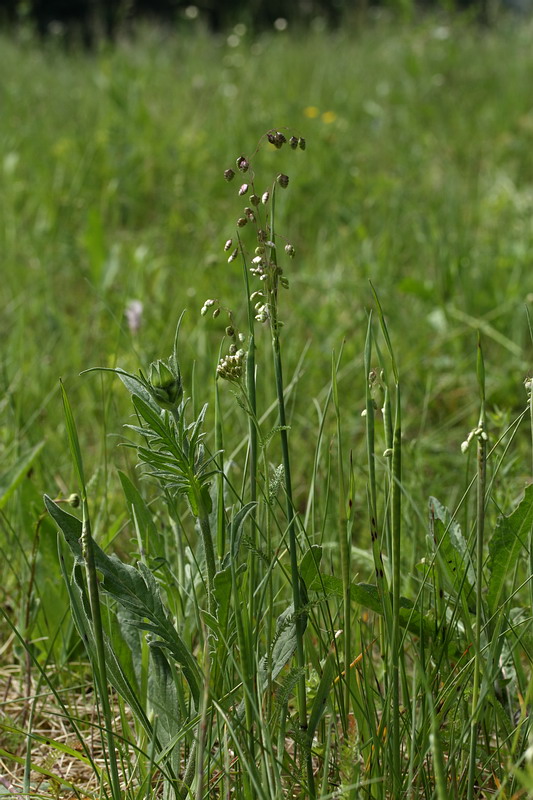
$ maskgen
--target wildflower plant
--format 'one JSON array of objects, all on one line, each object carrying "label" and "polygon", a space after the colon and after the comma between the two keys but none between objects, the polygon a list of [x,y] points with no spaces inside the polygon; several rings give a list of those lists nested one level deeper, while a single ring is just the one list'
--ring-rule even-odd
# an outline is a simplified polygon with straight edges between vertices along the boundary
[{"label": "wildflower plant", "polygon": [[[220,248],[229,264],[241,267],[245,299],[243,310],[229,310],[216,295],[205,300],[199,312],[224,327],[214,378],[213,427],[206,400],[197,414],[180,366],[179,319],[172,354],[136,374],[113,369],[131,395],[135,418],[127,424],[127,446],[133,448],[152,495],[149,501],[125,473],[120,475],[139,558],[134,566],[106,553],[93,538],[89,499],[74,418],[65,391],[64,408],[81,501],[81,519],[47,497],[46,506],[63,534],[59,542],[60,561],[74,619],[94,670],[107,758],[103,794],[119,800],[133,783],[145,797],[153,788],[165,798],[239,797],[245,799],[359,797],[371,800],[422,796],[475,798],[497,779],[513,792],[518,779],[502,776],[501,763],[523,763],[530,738],[530,614],[516,599],[525,585],[530,603],[533,542],[533,490],[530,485],[510,516],[500,515],[489,540],[488,495],[499,467],[488,478],[487,467],[497,445],[489,450],[484,357],[478,340],[477,371],[480,406],[479,421],[462,446],[463,453],[477,440],[477,471],[454,513],[431,496],[426,517],[426,552],[415,566],[415,596],[406,597],[406,497],[399,367],[380,300],[373,289],[379,328],[369,314],[364,354],[366,466],[346,459],[339,374],[342,353],[332,359],[331,382],[322,408],[306,511],[299,514],[294,501],[282,353],[281,300],[290,283],[286,268],[297,251],[277,230],[276,197],[292,185],[288,174],[277,171],[264,183],[258,165],[263,147],[303,152],[305,139],[274,129],[264,134],[252,156],[240,155],[222,176],[235,191],[235,230]],[[269,331],[277,418],[273,425],[257,368],[257,330]],[[247,428],[239,464],[228,454],[225,411],[233,396]],[[372,576],[368,582],[356,580],[354,533],[358,520],[365,543],[359,549]],[[358,473],[366,480],[367,516],[353,504]],[[112,701],[135,720],[117,731]],[[511,441],[522,418],[532,414],[531,378],[527,379],[528,406],[511,429]],[[324,449],[326,417],[332,408],[336,433]],[[325,487],[317,486],[322,449],[328,450]],[[330,521],[337,522],[332,539],[323,534]],[[515,732],[512,725],[518,701],[522,712]],[[525,544],[530,550],[526,569],[520,558]],[[486,735],[493,725],[499,737]]]}]

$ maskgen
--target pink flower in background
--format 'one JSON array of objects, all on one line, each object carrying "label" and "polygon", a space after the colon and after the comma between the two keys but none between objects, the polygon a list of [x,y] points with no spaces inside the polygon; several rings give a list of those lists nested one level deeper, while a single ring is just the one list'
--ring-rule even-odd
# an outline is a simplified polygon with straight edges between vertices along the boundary
[{"label": "pink flower in background", "polygon": [[130,332],[133,334],[137,334],[142,324],[143,304],[140,300],[130,300],[125,310],[125,314]]}]

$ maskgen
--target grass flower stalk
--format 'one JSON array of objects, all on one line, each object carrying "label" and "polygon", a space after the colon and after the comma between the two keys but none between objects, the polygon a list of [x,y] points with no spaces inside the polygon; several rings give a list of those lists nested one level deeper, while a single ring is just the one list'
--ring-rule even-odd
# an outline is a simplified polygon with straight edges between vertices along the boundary
[{"label": "grass flower stalk", "polygon": [[475,431],[477,439],[477,476],[475,561],[476,567],[475,602],[474,656],[470,730],[470,750],[467,798],[473,800],[474,796],[477,771],[476,761],[477,751],[477,734],[481,677],[482,667],[481,636],[483,621],[483,598],[482,594],[483,576],[485,513],[486,470],[487,454],[487,424],[485,398],[485,369],[480,335],[478,332],[477,351],[477,376],[480,399],[480,412],[478,425]]},{"label": "grass flower stalk", "polygon": [[95,650],[95,658],[92,665],[99,694],[104,723],[107,746],[106,764],[108,769],[113,800],[122,800],[113,729],[113,721],[109,698],[106,660],[100,598],[93,546],[86,485],[81,450],[73,415],[66,391],[61,382],[61,390],[68,437],[79,486],[82,516],[81,550],[84,559]]},{"label": "grass flower stalk", "polygon": [[[271,334],[279,421],[287,515],[291,578],[296,637],[296,653],[297,665],[301,673],[298,683],[298,701],[299,725],[302,732],[307,730],[306,684],[305,679],[305,660],[303,635],[304,619],[302,613],[302,603],[298,565],[298,549],[295,510],[293,502],[290,458],[284,390],[280,335],[279,336],[280,325],[278,315],[278,283],[275,229],[275,207],[276,185],[274,182],[271,195],[271,240],[273,244],[270,254],[272,269],[267,284]],[[310,751],[306,756],[308,787],[311,798],[315,796],[314,776]]]}]

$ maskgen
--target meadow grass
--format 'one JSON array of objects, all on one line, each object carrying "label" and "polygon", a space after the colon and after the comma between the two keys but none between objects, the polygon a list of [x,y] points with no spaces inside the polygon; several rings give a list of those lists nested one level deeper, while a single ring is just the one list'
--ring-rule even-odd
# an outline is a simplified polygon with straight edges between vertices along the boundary
[{"label": "meadow grass", "polygon": [[[20,38],[2,40],[1,205],[2,282],[1,523],[4,695],[0,745],[3,770],[21,775],[23,792],[90,791],[107,796],[276,797],[515,797],[533,788],[528,756],[531,679],[531,488],[531,386],[523,388],[529,364],[533,188],[530,25],[505,23],[483,32],[455,20],[431,18],[405,28],[383,20],[363,31],[280,33],[252,39],[240,28],[230,41],[198,30],[140,30],[134,38],[90,56]],[[52,754],[93,772],[90,790],[65,776]],[[82,705],[88,655],[100,716]],[[270,146],[262,134],[279,130],[296,137],[296,149]],[[139,329],[127,325],[126,309],[133,299],[144,304]],[[68,731],[66,748],[60,733],[38,733],[50,714]],[[264,281],[249,271],[256,246]],[[235,160],[243,152],[253,164],[240,174]],[[51,740],[43,765],[32,753]],[[237,189],[255,173],[254,183],[239,200]],[[270,190],[266,204],[244,200]],[[222,174],[230,166],[239,175],[229,184]],[[153,479],[140,479],[138,458]],[[46,784],[35,782],[39,763]],[[274,179],[289,174],[287,189]]]}]

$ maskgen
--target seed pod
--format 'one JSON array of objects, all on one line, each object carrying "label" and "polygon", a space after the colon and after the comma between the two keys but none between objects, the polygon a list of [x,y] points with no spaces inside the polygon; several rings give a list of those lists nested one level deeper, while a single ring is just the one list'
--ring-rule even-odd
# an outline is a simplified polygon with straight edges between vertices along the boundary
[{"label": "seed pod", "polygon": [[255,222],[255,216],[254,211],[249,207],[244,208],[244,212],[246,216],[251,222]]},{"label": "seed pod", "polygon": [[224,251],[228,251],[231,248],[232,244],[232,239],[228,239],[225,244],[224,247]]},{"label": "seed pod", "polygon": [[254,193],[250,195],[249,199],[252,205],[256,207],[258,206],[260,202],[260,197],[256,194]]},{"label": "seed pod", "polygon": [[270,143],[275,146],[276,144],[276,133],[275,133],[271,131],[267,133],[267,138]]},{"label": "seed pod", "polygon": [[283,133],[278,131],[276,134],[276,139],[279,144],[280,148],[287,140],[284,134]]},{"label": "seed pod", "polygon": [[244,183],[244,185],[243,183],[239,189],[239,193],[238,191],[239,196],[242,196],[247,193],[249,188],[248,184]]},{"label": "seed pod", "polygon": [[295,135],[291,136],[289,141],[291,149],[295,150],[298,146],[298,139]]},{"label": "seed pod", "polygon": [[295,250],[292,244],[288,243],[285,247],[285,251],[290,258],[293,258],[295,254]]},{"label": "seed pod", "polygon": [[269,199],[270,195],[269,191],[265,191],[262,196],[261,199],[262,204],[265,205],[266,205]]},{"label": "seed pod", "polygon": [[235,332],[233,327],[232,326],[228,326],[227,328],[226,326],[225,332],[227,336],[232,338],[235,336]]},{"label": "seed pod", "polygon": [[237,159],[236,164],[238,169],[242,172],[246,172],[249,168],[249,162],[246,157],[242,155]]},{"label": "seed pod", "polygon": [[298,145],[301,150],[305,150],[306,148],[306,140],[302,137],[301,136],[298,140]]},{"label": "seed pod", "polygon": [[238,252],[238,248],[235,248],[231,254],[228,259],[228,263],[230,263],[237,258]]},{"label": "seed pod", "polygon": [[226,181],[230,182],[234,178],[235,174],[234,170],[230,168],[224,171],[224,177]]},{"label": "seed pod", "polygon": [[220,312],[220,308],[218,306],[213,312],[213,319],[215,319],[219,316]]},{"label": "seed pod", "polygon": [[241,228],[245,226],[246,225],[248,221],[246,217],[240,217],[237,221],[237,226]]},{"label": "seed pod", "polygon": [[278,184],[279,184],[281,188],[287,188],[287,187],[289,183],[289,178],[286,174],[280,173],[279,175],[278,173],[276,180]]}]

